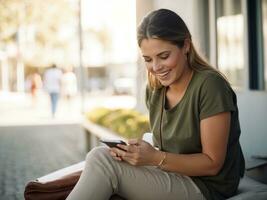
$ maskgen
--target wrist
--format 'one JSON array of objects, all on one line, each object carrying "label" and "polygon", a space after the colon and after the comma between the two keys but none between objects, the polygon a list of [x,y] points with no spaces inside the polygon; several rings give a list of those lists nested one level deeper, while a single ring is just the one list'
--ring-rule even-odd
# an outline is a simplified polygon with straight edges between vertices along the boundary
[{"label": "wrist", "polygon": [[157,166],[157,168],[161,169],[162,171],[164,167],[167,154],[166,152],[162,152],[161,151],[162,155],[161,159]]},{"label": "wrist", "polygon": [[167,153],[162,151],[156,150],[154,155],[153,158],[152,165],[158,167],[159,167],[159,164],[162,164],[162,160],[166,158],[163,157],[165,157],[165,153]]}]

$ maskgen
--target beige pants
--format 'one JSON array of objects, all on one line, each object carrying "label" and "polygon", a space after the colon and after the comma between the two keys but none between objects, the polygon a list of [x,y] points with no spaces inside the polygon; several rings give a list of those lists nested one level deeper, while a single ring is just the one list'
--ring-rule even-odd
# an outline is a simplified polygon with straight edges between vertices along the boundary
[{"label": "beige pants", "polygon": [[108,200],[113,194],[117,194],[129,200],[179,200],[198,200],[205,199],[199,189],[189,177],[173,173],[163,171],[154,167],[140,167],[132,166],[124,162],[120,162],[113,159],[109,154],[108,148],[104,147],[96,147],[87,154],[85,168],[76,186],[67,198],[67,200]]}]

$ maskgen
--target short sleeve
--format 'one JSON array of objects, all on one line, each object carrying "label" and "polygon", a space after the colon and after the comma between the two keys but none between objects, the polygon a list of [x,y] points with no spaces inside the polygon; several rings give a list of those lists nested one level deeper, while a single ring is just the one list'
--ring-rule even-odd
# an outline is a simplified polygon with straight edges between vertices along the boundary
[{"label": "short sleeve", "polygon": [[234,100],[234,95],[235,95],[229,84],[223,78],[218,76],[219,75],[214,75],[206,78],[206,79],[203,83],[200,94],[200,100],[199,104],[200,108],[200,120],[204,119],[222,112],[228,112],[235,111],[236,107]]}]

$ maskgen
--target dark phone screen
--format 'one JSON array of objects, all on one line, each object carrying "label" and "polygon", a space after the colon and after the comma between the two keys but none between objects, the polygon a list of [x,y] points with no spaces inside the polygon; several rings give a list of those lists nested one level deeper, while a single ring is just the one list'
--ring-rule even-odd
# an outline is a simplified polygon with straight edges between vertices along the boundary
[{"label": "dark phone screen", "polygon": [[118,147],[117,146],[117,144],[127,145],[126,144],[124,141],[120,140],[100,140],[100,142],[101,142],[112,148],[113,147],[115,147],[121,149]]}]

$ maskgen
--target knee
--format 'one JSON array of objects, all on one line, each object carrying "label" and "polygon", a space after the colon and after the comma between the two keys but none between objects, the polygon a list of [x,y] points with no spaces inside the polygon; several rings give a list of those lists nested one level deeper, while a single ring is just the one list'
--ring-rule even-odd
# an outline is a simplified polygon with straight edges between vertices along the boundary
[{"label": "knee", "polygon": [[109,156],[110,156],[109,153],[108,148],[106,147],[101,146],[93,148],[90,152],[87,153],[86,157],[86,161],[93,160],[91,159],[100,160],[101,158],[105,158]]}]

